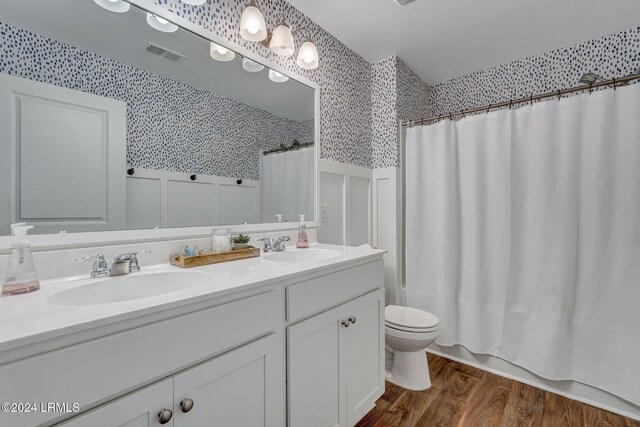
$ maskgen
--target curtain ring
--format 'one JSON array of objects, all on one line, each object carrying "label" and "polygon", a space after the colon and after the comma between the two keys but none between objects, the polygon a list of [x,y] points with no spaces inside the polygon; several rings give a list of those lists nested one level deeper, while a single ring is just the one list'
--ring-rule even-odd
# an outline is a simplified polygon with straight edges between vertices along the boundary
[{"label": "curtain ring", "polygon": [[593,91],[593,84],[591,81],[589,84],[589,93],[590,95]]},{"label": "curtain ring", "polygon": [[465,118],[466,117],[465,112],[465,110],[463,109],[460,114],[462,115],[462,118]]},{"label": "curtain ring", "polygon": [[486,111],[486,114],[488,114],[492,106],[492,104],[489,104]]},{"label": "curtain ring", "polygon": [[509,109],[513,108],[512,107],[513,100],[511,99],[510,98],[509,105]]},{"label": "curtain ring", "polygon": [[530,97],[530,104],[532,107],[533,103],[533,92]]},{"label": "curtain ring", "polygon": [[617,78],[613,77],[613,85],[614,91],[615,91],[617,87],[616,79]]},{"label": "curtain ring", "polygon": [[558,100],[561,100],[561,94],[562,96],[561,91],[562,90],[558,90],[558,94],[557,92],[558,96]]},{"label": "curtain ring", "polygon": [[449,120],[452,120],[452,112],[449,112]]}]

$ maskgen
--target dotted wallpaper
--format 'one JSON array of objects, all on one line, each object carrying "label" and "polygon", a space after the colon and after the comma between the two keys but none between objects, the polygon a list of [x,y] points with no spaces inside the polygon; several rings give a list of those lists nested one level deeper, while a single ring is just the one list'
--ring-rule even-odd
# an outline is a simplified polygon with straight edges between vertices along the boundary
[{"label": "dotted wallpaper", "polygon": [[130,66],[5,24],[0,24],[0,72],[124,101],[127,103],[127,164],[134,167],[259,180],[259,151],[291,144],[295,138],[303,143],[313,141],[313,121],[297,122],[267,112]]},{"label": "dotted wallpaper", "polygon": [[372,168],[399,167],[399,153],[398,121],[431,114],[431,88],[425,83],[397,57],[394,56],[372,64]]},{"label": "dotted wallpaper", "polygon": [[[320,123],[320,148],[321,158],[370,168],[372,164],[371,135],[371,65],[284,0],[266,0],[258,2],[269,29],[275,29],[280,14],[284,14],[287,22],[294,30],[301,27],[308,28],[318,49],[320,60],[319,67],[314,70],[305,70],[297,66],[295,54],[290,57],[280,57],[258,43],[245,41],[239,36],[239,26],[242,12],[247,4],[247,0],[208,0],[203,6],[192,6],[177,0],[155,0],[155,3],[221,37],[234,42],[290,71],[316,82],[320,87],[321,118]],[[300,46],[304,40],[305,32],[298,32],[294,37],[296,46]]]},{"label": "dotted wallpaper", "polygon": [[505,64],[450,80],[433,87],[433,101],[432,110],[433,114],[442,114],[499,102],[570,87],[578,85],[580,77],[587,72],[593,72],[605,78],[619,77],[627,75],[640,68],[640,27],[535,56]]}]

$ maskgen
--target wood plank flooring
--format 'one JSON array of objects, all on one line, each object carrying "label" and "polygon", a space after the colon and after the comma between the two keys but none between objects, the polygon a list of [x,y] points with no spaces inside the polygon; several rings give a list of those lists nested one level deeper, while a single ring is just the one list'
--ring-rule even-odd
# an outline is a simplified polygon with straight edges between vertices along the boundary
[{"label": "wood plank flooring", "polygon": [[428,390],[421,392],[407,391],[387,382],[385,393],[376,403],[376,407],[365,416],[356,427],[508,427],[516,426],[541,427],[640,427],[640,422],[569,399],[537,388],[437,356],[429,354],[428,358],[431,371],[432,387]]}]

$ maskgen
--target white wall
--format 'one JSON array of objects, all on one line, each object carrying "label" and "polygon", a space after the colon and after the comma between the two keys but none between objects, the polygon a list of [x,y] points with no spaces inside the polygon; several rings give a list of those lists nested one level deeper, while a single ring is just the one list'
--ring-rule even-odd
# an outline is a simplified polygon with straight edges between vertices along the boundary
[{"label": "white wall", "polygon": [[321,159],[319,163],[321,185],[320,206],[320,217],[321,225],[318,229],[318,242],[327,243],[355,246],[362,244],[371,244],[371,185],[372,177],[371,170],[367,168],[343,164],[325,159]]}]

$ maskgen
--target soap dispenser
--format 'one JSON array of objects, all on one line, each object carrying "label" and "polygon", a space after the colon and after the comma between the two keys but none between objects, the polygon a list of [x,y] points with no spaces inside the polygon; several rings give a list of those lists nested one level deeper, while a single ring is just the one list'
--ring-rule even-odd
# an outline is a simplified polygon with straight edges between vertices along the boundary
[{"label": "soap dispenser", "polygon": [[306,225],[304,224],[305,216],[306,215],[299,215],[300,219],[300,222],[298,230],[298,236],[296,246],[298,248],[308,248],[309,244],[307,234]]},{"label": "soap dispenser", "polygon": [[34,226],[27,226],[26,223],[17,223],[11,225],[12,233],[14,236],[14,240],[10,248],[9,264],[2,289],[2,295],[15,295],[37,291],[40,287],[39,281],[36,273],[31,250],[31,245],[27,238],[27,231]]}]

